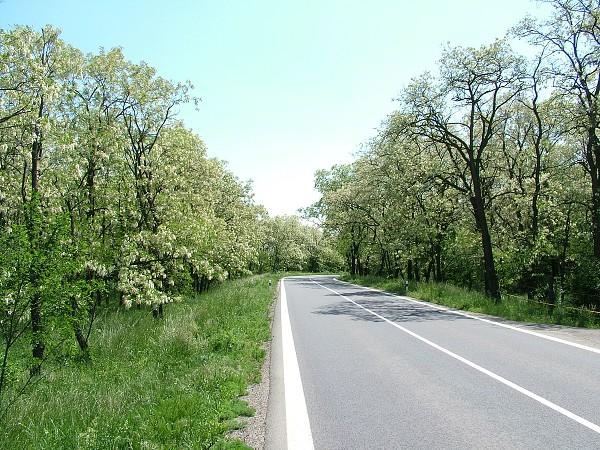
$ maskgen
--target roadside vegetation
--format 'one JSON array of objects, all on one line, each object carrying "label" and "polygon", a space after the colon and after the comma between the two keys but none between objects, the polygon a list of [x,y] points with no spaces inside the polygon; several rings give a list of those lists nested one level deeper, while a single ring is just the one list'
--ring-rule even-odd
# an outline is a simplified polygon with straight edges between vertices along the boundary
[{"label": "roadside vegetation", "polygon": [[[314,183],[322,198],[304,211],[305,218],[320,223],[320,228],[307,225],[297,217],[269,217],[264,207],[254,203],[251,183],[239,180],[222,161],[209,157],[204,142],[176,117],[183,104],[198,104],[191,84],[165,80],[149,64],[128,62],[119,48],[84,54],[61,39],[60,31],[48,25],[39,32],[23,25],[0,31],[0,427],[0,448],[204,448],[220,444],[234,417],[252,412],[237,398],[256,377],[264,354],[259,345],[269,338],[269,310],[277,277],[256,274],[284,271],[334,272],[346,266],[352,277],[369,276],[395,280],[396,286],[376,285],[401,294],[408,279],[412,296],[454,307],[520,320],[582,326],[597,325],[596,316],[584,309],[600,309],[600,10],[597,0],[538,0],[551,10],[549,17],[524,19],[502,39],[479,48],[446,47],[438,63],[439,71],[415,78],[398,96],[398,107],[354,162],[318,172]],[[527,59],[510,48],[513,37],[530,42],[535,56]]]},{"label": "roadside vegetation", "polygon": [[505,295],[502,302],[490,302],[489,298],[484,293],[444,283],[426,282],[413,282],[409,284],[407,292],[404,280],[384,278],[372,276],[352,277],[346,275],[340,279],[348,282],[365,286],[400,295],[406,295],[410,297],[460,310],[491,315],[511,320],[525,322],[571,326],[589,328],[600,328],[600,312],[566,304],[550,304],[543,302],[528,300],[526,295]]},{"label": "roadside vegetation", "polygon": [[[0,448],[200,448],[213,443],[230,418],[245,407],[232,400],[255,375],[253,369],[262,352],[250,346],[269,337],[254,334],[268,315],[244,296],[253,274],[292,270],[335,270],[344,262],[321,231],[294,216],[270,217],[263,206],[254,203],[251,183],[239,180],[222,161],[209,156],[204,142],[176,116],[184,104],[199,104],[191,84],[164,79],[148,63],[127,61],[120,47],[86,54],[61,39],[61,31],[49,25],[38,31],[24,25],[0,31],[0,423],[3,434]],[[238,287],[223,292],[229,282]]]},{"label": "roadside vegetation", "polygon": [[[416,77],[399,91],[396,110],[384,119],[378,133],[363,146],[355,161],[317,172],[314,185],[321,194],[320,200],[304,211],[306,217],[321,221],[324,232],[334,238],[352,276],[376,276],[409,281],[423,298],[457,297],[457,305],[496,314],[520,315],[513,308],[531,310],[527,318],[546,317],[558,323],[585,323],[578,310],[600,308],[600,70],[600,5],[597,0],[538,0],[540,16],[523,18],[503,38],[474,47],[444,46],[435,70]],[[465,300],[469,291],[482,291],[487,299]],[[466,287],[465,293],[456,294],[443,283]],[[517,49],[528,48],[522,55]]]},{"label": "roadside vegetation", "polygon": [[[258,382],[265,353],[262,344],[270,339],[270,312],[279,276],[261,275],[219,283],[208,292],[183,302],[170,305],[162,318],[156,321],[146,308],[126,311],[119,307],[107,308],[98,316],[88,358],[82,358],[79,350],[73,346],[63,348],[63,353],[45,361],[43,375],[20,394],[9,388],[5,395],[17,397],[10,409],[4,409],[1,423],[0,448],[161,449],[247,448],[241,443],[225,441],[226,431],[238,426],[237,416],[253,415],[253,410],[238,397],[246,392],[247,385]],[[21,345],[17,352],[24,355],[29,351],[26,345]]]}]

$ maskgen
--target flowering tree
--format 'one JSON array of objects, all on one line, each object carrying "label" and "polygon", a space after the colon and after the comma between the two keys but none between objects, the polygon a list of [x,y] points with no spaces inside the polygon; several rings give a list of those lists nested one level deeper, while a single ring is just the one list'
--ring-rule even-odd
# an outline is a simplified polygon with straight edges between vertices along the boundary
[{"label": "flowering tree", "polygon": [[0,376],[0,399],[18,364],[10,355],[16,344],[28,339],[31,344],[30,376],[37,375],[48,352],[74,336],[83,353],[87,351],[95,310],[116,297],[126,307],[147,305],[159,316],[165,304],[207,286],[211,280],[246,274],[258,264],[260,207],[253,205],[251,187],[231,174],[223,162],[207,158],[205,144],[176,118],[180,105],[195,101],[190,83],[174,83],[158,76],[153,68],[144,63],[135,64],[125,60],[120,49],[85,55],[60,40],[60,31],[47,26],[40,33],[24,26],[0,33],[0,336],[3,352]]}]

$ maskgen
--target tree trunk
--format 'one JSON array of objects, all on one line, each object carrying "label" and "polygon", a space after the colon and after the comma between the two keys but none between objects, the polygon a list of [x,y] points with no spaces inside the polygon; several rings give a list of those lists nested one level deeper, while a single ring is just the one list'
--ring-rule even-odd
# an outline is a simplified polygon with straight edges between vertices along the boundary
[{"label": "tree trunk", "polygon": [[552,258],[551,265],[551,272],[549,276],[548,287],[548,314],[552,315],[555,307],[557,298],[556,293],[556,280],[559,270],[559,263],[557,258]]},{"label": "tree trunk", "polygon": [[358,258],[358,256],[359,244],[355,242],[352,242],[351,247],[351,277],[355,277],[360,269],[360,264]]},{"label": "tree trunk", "polygon": [[[42,155],[42,134],[40,130],[35,130],[36,138],[31,146],[31,197],[29,201],[29,207],[27,224],[29,244],[32,249],[38,249],[40,245],[40,234],[41,210],[39,191],[39,161]],[[45,346],[43,337],[42,310],[40,288],[40,273],[37,267],[31,267],[30,280],[33,293],[30,306],[32,333],[32,355],[37,361],[30,370],[31,376],[41,374],[41,366],[44,354]],[[39,107],[38,117],[43,118],[44,101],[42,96]],[[38,261],[33,261],[34,266],[38,264]]]},{"label": "tree trunk", "polygon": [[434,270],[434,261],[431,259],[430,259],[425,269],[424,268],[424,273],[425,281],[428,283],[430,279],[431,275],[431,274]]},{"label": "tree trunk", "polygon": [[164,313],[163,304],[164,303],[160,303],[157,307],[152,310],[152,314],[155,319],[162,318]]},{"label": "tree trunk", "polygon": [[439,242],[436,250],[435,261],[436,272],[435,281],[440,284],[443,280],[443,276],[441,266],[441,255],[442,257],[441,244],[440,246]]},{"label": "tree trunk", "polygon": [[481,234],[484,262],[484,277],[485,293],[495,301],[498,302],[501,300],[499,288],[499,283],[496,272],[490,232],[485,213],[485,209],[480,187],[474,180],[474,187],[475,195],[470,199],[473,207],[477,226]]},{"label": "tree trunk", "polygon": [[73,329],[75,337],[78,343],[80,348],[84,354],[87,354],[88,346],[88,342],[82,331],[80,322],[77,316],[78,315],[79,305],[78,305],[75,297],[71,297],[71,306],[72,308],[71,313],[73,317]]},{"label": "tree trunk", "polygon": [[88,353],[88,342],[83,333],[80,326],[79,322],[74,322],[73,326],[75,337],[78,343],[80,348],[85,355],[89,354]]},{"label": "tree trunk", "polygon": [[441,266],[442,244],[443,235],[441,232],[436,235],[433,251],[434,274],[434,278],[435,282],[440,283],[443,281]]},{"label": "tree trunk", "polygon": [[592,209],[591,213],[592,219],[592,227],[593,247],[594,257],[600,261],[600,190],[599,175],[595,174],[597,175],[592,177]]},{"label": "tree trunk", "polygon": [[377,275],[380,276],[387,275],[387,273],[385,273],[385,265],[386,261],[385,252],[384,250],[381,250],[380,255],[380,260],[379,267]]},{"label": "tree trunk", "polygon": [[30,307],[32,330],[32,355],[36,361],[29,371],[32,376],[39,375],[41,372],[41,366],[43,359],[45,347],[43,336],[41,305],[41,298],[39,293],[35,293],[32,298]]}]

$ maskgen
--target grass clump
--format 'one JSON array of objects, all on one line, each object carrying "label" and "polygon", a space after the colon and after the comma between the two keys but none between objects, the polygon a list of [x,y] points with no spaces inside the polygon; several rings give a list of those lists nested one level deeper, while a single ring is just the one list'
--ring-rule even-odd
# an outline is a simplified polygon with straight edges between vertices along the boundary
[{"label": "grass clump", "polygon": [[264,275],[224,282],[207,293],[185,302],[167,306],[164,319],[154,319],[148,310],[107,309],[99,318],[90,342],[90,360],[48,361],[44,367],[44,377],[20,397],[3,419],[0,448],[57,449],[67,448],[88,449],[171,449],[246,448],[241,442],[229,442],[224,437],[228,430],[239,425],[235,417],[253,415],[253,410],[238,397],[244,394],[250,383],[258,382],[265,353],[260,344],[270,339],[270,308],[275,295],[277,277]]},{"label": "grass clump", "polygon": [[525,322],[562,325],[589,328],[600,328],[600,316],[583,308],[574,308],[569,305],[560,305],[550,306],[546,304],[528,301],[525,296],[505,295],[501,302],[495,302],[487,297],[483,293],[443,283],[411,283],[407,294],[404,280],[383,278],[370,276],[352,278],[345,276],[343,280],[354,283],[401,295],[408,295],[413,298],[461,310],[491,315],[511,320]]}]

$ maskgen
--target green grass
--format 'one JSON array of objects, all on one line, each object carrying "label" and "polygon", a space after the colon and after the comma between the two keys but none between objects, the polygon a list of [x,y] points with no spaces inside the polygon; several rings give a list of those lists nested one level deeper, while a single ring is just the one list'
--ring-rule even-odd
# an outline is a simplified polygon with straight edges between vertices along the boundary
[{"label": "green grass", "polygon": [[[500,303],[495,303],[480,292],[472,291],[452,285],[440,283],[410,283],[408,295],[411,297],[456,309],[492,315],[516,321],[546,324],[553,324],[589,328],[600,328],[600,316],[581,308],[573,308],[568,305],[558,305],[551,309],[547,305],[527,301],[525,296],[504,295],[503,299]],[[361,277],[351,278],[347,276],[343,280],[353,283],[403,295],[405,294],[405,281],[376,277]]]},{"label": "green grass", "polygon": [[165,449],[248,448],[240,442],[228,441],[225,437],[228,430],[239,426],[235,418],[254,413],[240,398],[250,383],[258,382],[265,352],[260,345],[270,339],[270,310],[279,276],[265,275],[225,282],[207,293],[185,302],[167,305],[163,319],[154,319],[148,310],[130,310],[114,309],[106,312],[98,319],[90,341],[90,360],[75,362],[75,358],[65,358],[60,362],[48,362],[44,367],[44,378],[19,399],[1,424],[0,448],[57,449]]}]

